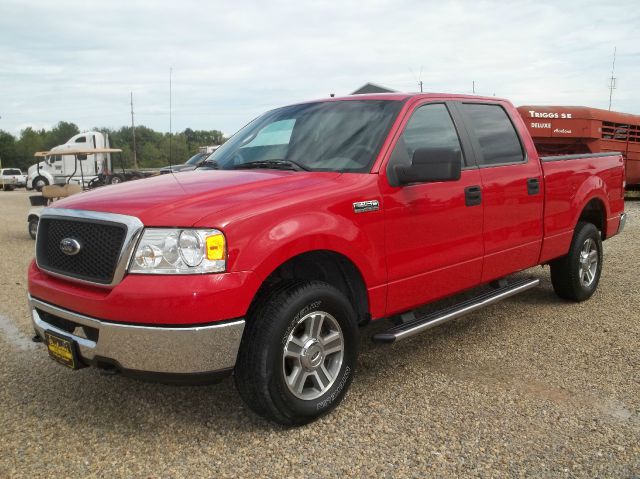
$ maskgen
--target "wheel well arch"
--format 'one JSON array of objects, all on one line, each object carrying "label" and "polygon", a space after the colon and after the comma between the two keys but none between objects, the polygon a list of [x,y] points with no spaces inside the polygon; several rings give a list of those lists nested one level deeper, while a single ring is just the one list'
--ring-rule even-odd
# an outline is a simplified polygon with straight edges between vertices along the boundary
[{"label": "wheel well arch", "polygon": [[347,257],[340,253],[329,250],[313,250],[293,256],[280,265],[266,277],[255,296],[249,309],[251,311],[255,305],[279,284],[286,281],[297,280],[309,281],[316,280],[325,282],[332,285],[343,293],[354,307],[359,324],[364,324],[370,320],[369,307],[369,300],[366,285],[362,274],[355,264]]},{"label": "wheel well arch", "polygon": [[604,202],[598,198],[593,198],[584,207],[578,219],[578,222],[583,221],[592,223],[601,233],[603,239],[607,238],[606,229],[607,224],[606,219],[606,210]]}]

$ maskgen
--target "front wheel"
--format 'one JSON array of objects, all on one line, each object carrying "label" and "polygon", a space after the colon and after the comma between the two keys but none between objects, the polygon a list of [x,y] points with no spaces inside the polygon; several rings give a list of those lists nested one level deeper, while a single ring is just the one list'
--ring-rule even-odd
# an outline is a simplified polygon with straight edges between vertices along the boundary
[{"label": "front wheel", "polygon": [[551,262],[551,279],[555,293],[562,298],[575,301],[583,301],[591,297],[597,288],[601,274],[603,261],[602,243],[599,231],[592,223],[579,222],[575,230],[570,249],[568,255]]},{"label": "front wheel", "polygon": [[28,221],[28,231],[31,238],[35,240],[37,235],[38,223],[39,222],[38,218],[30,218]]},{"label": "front wheel", "polygon": [[118,174],[116,174],[111,177],[110,184],[113,184],[111,185],[122,183],[124,180],[122,176]]},{"label": "front wheel", "polygon": [[49,185],[49,183],[47,179],[41,176],[37,176],[33,181],[33,187],[36,191],[41,192],[43,187]]},{"label": "front wheel", "polygon": [[353,378],[357,360],[358,330],[354,311],[346,297],[331,285],[317,281],[290,283],[268,295],[249,314],[235,369],[235,382],[242,398],[253,411],[266,418],[288,426],[301,425],[310,422],[327,413],[341,402]]}]

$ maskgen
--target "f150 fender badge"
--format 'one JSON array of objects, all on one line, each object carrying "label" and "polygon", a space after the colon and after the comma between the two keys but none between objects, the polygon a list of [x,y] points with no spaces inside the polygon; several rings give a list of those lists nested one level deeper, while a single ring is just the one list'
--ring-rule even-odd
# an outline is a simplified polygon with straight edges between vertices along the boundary
[{"label": "f150 fender badge", "polygon": [[369,200],[365,201],[353,202],[353,208],[355,213],[361,213],[375,211],[379,210],[379,200]]},{"label": "f150 fender badge", "polygon": [[77,239],[71,238],[63,238],[60,243],[60,251],[66,255],[71,256],[75,255],[79,253],[81,249],[81,245]]}]

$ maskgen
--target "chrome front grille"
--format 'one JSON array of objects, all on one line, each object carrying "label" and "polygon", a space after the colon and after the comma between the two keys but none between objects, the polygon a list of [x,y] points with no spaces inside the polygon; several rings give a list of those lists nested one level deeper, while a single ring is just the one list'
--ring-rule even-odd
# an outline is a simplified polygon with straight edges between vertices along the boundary
[{"label": "chrome front grille", "polygon": [[[138,235],[142,229],[142,224],[137,218],[124,215],[52,208],[44,210],[39,222],[36,246],[36,258],[39,268],[54,275],[77,281],[106,286],[111,286],[119,282],[124,275],[128,261]],[[77,246],[77,251],[65,251],[64,243],[70,240]]]}]

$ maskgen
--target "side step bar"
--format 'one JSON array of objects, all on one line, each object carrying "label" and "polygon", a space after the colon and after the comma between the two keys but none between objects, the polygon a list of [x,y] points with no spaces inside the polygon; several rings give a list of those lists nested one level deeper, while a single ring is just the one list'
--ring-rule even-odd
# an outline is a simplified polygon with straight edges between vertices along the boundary
[{"label": "side step bar", "polygon": [[389,343],[411,337],[421,332],[462,316],[471,313],[502,300],[537,286],[540,280],[536,278],[528,278],[513,281],[492,291],[485,292],[475,297],[457,304],[423,316],[419,316],[414,319],[374,335],[372,339],[377,342]]}]

